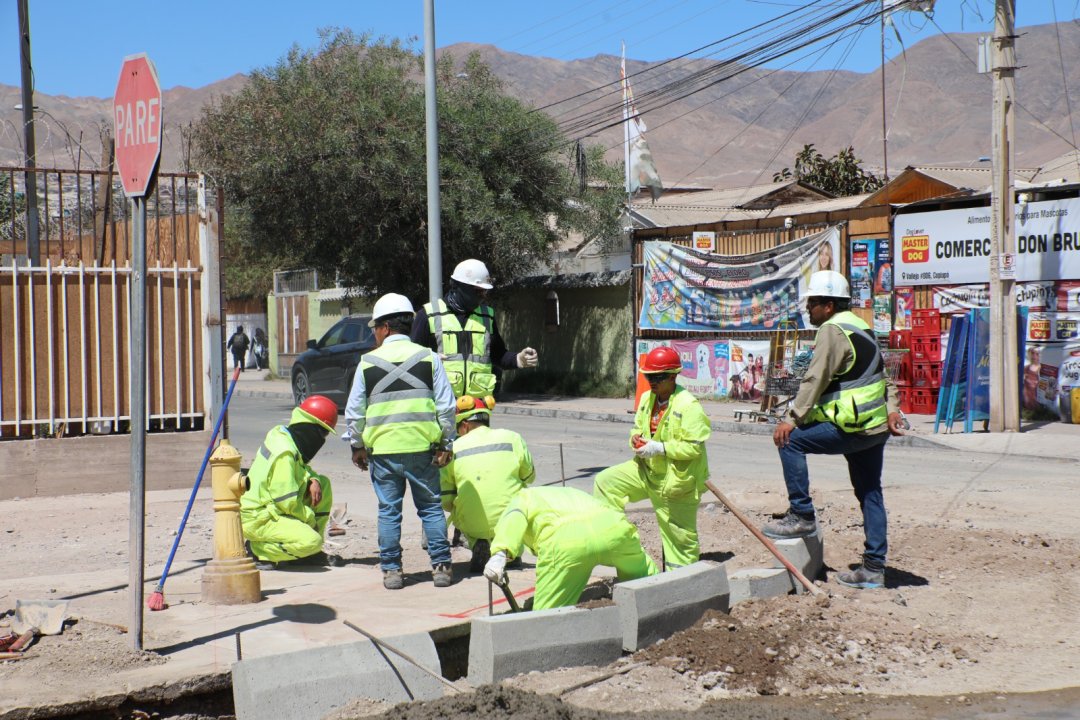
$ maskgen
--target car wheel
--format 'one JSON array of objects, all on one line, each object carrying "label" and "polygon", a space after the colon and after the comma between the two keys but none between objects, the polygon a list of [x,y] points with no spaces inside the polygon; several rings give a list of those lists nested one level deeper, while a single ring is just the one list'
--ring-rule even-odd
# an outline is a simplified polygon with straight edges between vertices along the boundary
[{"label": "car wheel", "polygon": [[293,392],[296,405],[300,405],[310,394],[310,388],[308,378],[306,372],[302,369],[298,369],[293,376]]}]

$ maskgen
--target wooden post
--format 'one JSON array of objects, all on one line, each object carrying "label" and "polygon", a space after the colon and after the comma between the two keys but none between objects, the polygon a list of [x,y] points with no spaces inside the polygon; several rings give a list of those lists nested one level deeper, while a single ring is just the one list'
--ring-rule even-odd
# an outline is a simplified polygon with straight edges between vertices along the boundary
[{"label": "wooden post", "polygon": [[[105,262],[105,251],[109,231],[111,224],[112,176],[114,167],[115,153],[114,141],[111,135],[106,133],[102,142],[103,157],[102,164],[107,173],[97,191],[97,196],[95,200],[96,208],[94,221],[95,235],[95,258],[97,266],[103,266]],[[114,250],[115,248],[115,229],[114,231]]]}]

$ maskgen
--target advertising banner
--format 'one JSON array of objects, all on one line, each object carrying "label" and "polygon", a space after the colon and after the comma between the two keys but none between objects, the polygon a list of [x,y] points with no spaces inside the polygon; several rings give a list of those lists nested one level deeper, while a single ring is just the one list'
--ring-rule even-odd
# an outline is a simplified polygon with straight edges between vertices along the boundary
[{"label": "advertising banner", "polygon": [[[894,243],[896,270],[895,281],[898,286],[983,283],[989,281],[991,220],[989,207],[897,214],[894,226]],[[1015,205],[1016,252],[1015,265],[1017,281],[1024,282],[1080,278],[1080,197]]]},{"label": "advertising banner", "polygon": [[643,299],[638,325],[644,329],[707,332],[773,330],[791,327],[810,328],[802,299],[811,273],[819,269],[836,269],[834,259],[839,257],[839,229],[834,227],[766,251],[741,256],[727,256],[704,252],[662,241],[644,243],[644,268]]},{"label": "advertising banner", "polygon": [[[1079,280],[1018,283],[1015,287],[1015,299],[1018,306],[1035,310],[1080,311],[1080,281]],[[989,307],[989,284],[974,285],[932,286],[934,307],[944,314],[964,313],[973,308]]]},{"label": "advertising banner", "polygon": [[637,356],[641,357],[657,346],[670,346],[679,354],[683,369],[677,379],[678,384],[700,399],[719,399],[727,397],[743,400],[759,400],[764,392],[765,374],[768,363],[769,341],[749,341],[705,338],[698,340],[656,341],[639,339],[636,344]]},{"label": "advertising banner", "polygon": [[851,301],[851,308],[871,308],[873,300],[874,272],[877,245],[875,240],[868,241],[851,241],[850,279]]}]

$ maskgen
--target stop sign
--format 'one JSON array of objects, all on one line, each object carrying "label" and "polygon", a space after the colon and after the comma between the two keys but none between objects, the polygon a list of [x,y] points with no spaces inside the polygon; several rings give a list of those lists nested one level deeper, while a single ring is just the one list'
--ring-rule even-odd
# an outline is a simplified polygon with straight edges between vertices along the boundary
[{"label": "stop sign", "polygon": [[162,95],[155,68],[145,53],[128,56],[124,59],[114,96],[113,112],[116,162],[126,197],[139,197],[144,196],[154,176],[160,154],[162,119]]}]

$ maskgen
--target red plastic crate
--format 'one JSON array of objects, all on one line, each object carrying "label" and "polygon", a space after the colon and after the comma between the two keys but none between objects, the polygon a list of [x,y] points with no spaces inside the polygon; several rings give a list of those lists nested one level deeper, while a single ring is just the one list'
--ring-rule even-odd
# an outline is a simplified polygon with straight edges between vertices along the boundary
[{"label": "red plastic crate", "polygon": [[915,336],[912,341],[912,349],[911,353],[915,363],[937,362],[941,361],[941,340],[940,336]]},{"label": "red plastic crate", "polygon": [[898,387],[899,404],[901,412],[908,414],[913,414],[913,410],[911,394],[911,389],[907,387]]},{"label": "red plastic crate", "polygon": [[911,396],[912,414],[935,414],[937,409],[938,393],[938,389],[910,388]]},{"label": "red plastic crate", "polygon": [[913,385],[920,388],[939,388],[941,383],[942,362],[915,362],[913,365]]},{"label": "red plastic crate", "polygon": [[912,310],[912,332],[914,337],[936,336],[940,338],[941,332],[940,311],[936,309],[922,309],[920,310]]},{"label": "red plastic crate", "polygon": [[910,349],[912,345],[912,330],[894,330],[889,333],[888,349]]}]

